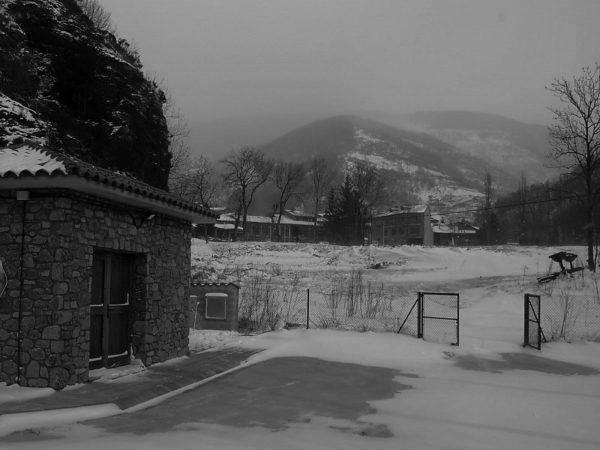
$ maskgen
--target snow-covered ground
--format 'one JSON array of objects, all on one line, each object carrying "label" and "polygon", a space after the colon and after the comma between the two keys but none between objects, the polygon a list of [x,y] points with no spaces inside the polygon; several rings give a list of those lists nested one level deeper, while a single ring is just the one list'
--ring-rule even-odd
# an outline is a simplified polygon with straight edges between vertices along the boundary
[{"label": "snow-covered ground", "polygon": [[[333,361],[391,368],[402,372],[397,381],[411,386],[388,399],[371,402],[375,412],[360,419],[367,422],[386,425],[392,437],[365,437],[342,431],[347,424],[325,417],[313,417],[276,432],[259,426],[247,428],[210,424],[195,424],[171,431],[144,435],[113,434],[87,426],[67,425],[55,429],[58,439],[40,441],[0,443],[7,448],[86,448],[90,450],[105,448],[148,449],[161,448],[252,449],[302,449],[306,448],[349,449],[595,449],[600,448],[600,430],[597,425],[600,411],[600,343],[583,341],[545,343],[542,352],[523,348],[523,293],[538,290],[536,277],[549,271],[549,254],[561,249],[533,247],[466,248],[376,247],[339,247],[326,244],[210,243],[194,240],[192,252],[194,272],[206,280],[242,281],[251,274],[260,274],[284,283],[298,275],[303,285],[325,289],[333,274],[345,274],[361,268],[367,277],[408,292],[433,289],[460,292],[461,306],[460,347],[448,346],[391,333],[355,332],[328,330],[285,330],[254,336],[244,336],[231,332],[191,332],[190,348],[194,350],[227,345],[266,349],[250,358],[250,365],[279,356],[306,356]],[[31,390],[0,387],[0,395],[28,395]],[[368,269],[377,262],[385,263],[381,269]],[[584,256],[584,248],[569,248],[576,253]],[[587,280],[598,281],[586,272]]]}]

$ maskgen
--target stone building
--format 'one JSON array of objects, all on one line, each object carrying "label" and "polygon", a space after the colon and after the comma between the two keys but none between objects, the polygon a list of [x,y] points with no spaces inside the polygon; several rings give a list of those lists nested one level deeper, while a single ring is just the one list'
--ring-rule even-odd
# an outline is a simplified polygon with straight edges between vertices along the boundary
[{"label": "stone building", "polygon": [[424,205],[416,205],[418,206],[404,207],[397,209],[393,209],[385,213],[374,216],[371,223],[371,230],[372,242],[376,242],[380,245],[433,245],[433,231],[431,225],[431,214],[428,206]]},{"label": "stone building", "polygon": [[165,192],[121,174],[93,166],[74,158],[24,146],[17,149],[0,149],[0,258],[8,282],[0,292],[0,382],[29,386],[59,388],[88,380],[89,369],[127,364],[133,357],[148,365],[186,354],[188,346],[190,263],[190,236],[192,223],[213,223],[217,216],[206,209],[187,203]]}]

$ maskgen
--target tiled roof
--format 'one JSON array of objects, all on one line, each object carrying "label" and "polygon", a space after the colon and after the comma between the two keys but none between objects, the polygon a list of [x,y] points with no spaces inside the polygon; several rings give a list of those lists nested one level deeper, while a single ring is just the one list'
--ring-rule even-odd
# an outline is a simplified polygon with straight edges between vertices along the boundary
[{"label": "tiled roof", "polygon": [[124,174],[92,165],[72,156],[24,145],[17,148],[6,148],[0,149],[0,180],[16,179],[25,180],[32,178],[55,178],[66,177],[82,179],[107,188],[140,197],[150,201],[157,202],[169,207],[184,211],[189,214],[205,216],[216,220],[218,216],[207,208],[186,201],[163,190],[149,185]]},{"label": "tiled roof", "polygon": [[42,150],[26,146],[15,149],[9,148],[0,150],[0,177],[29,175],[34,176],[38,174],[42,174],[51,175],[56,173],[67,174],[65,165],[57,158]]}]

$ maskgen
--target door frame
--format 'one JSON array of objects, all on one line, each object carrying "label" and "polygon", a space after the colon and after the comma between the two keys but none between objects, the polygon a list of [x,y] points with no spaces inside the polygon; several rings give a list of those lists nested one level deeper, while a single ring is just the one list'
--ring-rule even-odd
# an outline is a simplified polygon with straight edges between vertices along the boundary
[{"label": "door frame", "polygon": [[[98,259],[102,260],[103,273],[100,286],[95,285],[101,289],[102,303],[90,303],[90,329],[92,328],[92,316],[100,316],[101,320],[100,336],[101,356],[92,358],[91,354],[92,340],[94,335],[90,330],[90,351],[89,366],[90,370],[98,368],[106,368],[124,365],[128,364],[131,356],[132,302],[131,294],[134,282],[133,277],[134,262],[135,254],[104,249],[94,249],[92,256],[92,277],[94,277],[93,266]],[[113,256],[124,257],[127,268],[127,286],[126,301],[119,303],[111,303],[112,268],[114,260]],[[126,319],[126,351],[115,355],[110,355],[111,319],[117,315],[124,315]],[[92,302],[94,295],[94,281],[92,278],[91,289]]]}]

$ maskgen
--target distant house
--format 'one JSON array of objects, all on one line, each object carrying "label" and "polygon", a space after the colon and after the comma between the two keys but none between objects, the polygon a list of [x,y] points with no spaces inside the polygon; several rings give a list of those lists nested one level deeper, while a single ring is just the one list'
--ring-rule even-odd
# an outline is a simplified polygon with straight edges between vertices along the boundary
[{"label": "distant house", "polygon": [[[316,225],[315,223],[313,215],[298,211],[287,210],[282,214],[280,226],[280,234],[284,242],[312,242],[319,239],[320,235],[320,231],[323,225],[324,219],[320,217],[317,220]],[[277,215],[273,220],[277,221]]]},{"label": "distant house", "polygon": [[15,149],[0,149],[0,258],[9,281],[0,297],[0,381],[25,386],[62,388],[66,385],[87,381],[90,369],[126,364],[134,357],[149,365],[187,354],[188,345],[191,223],[214,223],[215,214],[127,176],[91,165],[71,157],[23,146]]},{"label": "distant house", "polygon": [[439,246],[460,246],[479,245],[479,228],[472,225],[465,221],[461,221],[451,224],[447,223],[443,217],[438,215],[432,215],[431,220],[431,225],[434,236],[434,245]]},{"label": "distant house", "polygon": [[270,240],[273,232],[272,221],[269,217],[261,216],[247,216],[246,229],[242,225],[242,219],[240,218],[236,227],[236,217],[234,212],[226,212],[219,215],[217,221],[213,226],[212,237],[224,240],[235,240],[240,239],[245,235],[245,240],[265,241]]},{"label": "distant house", "polygon": [[[276,226],[279,215],[265,216],[248,215],[245,228],[243,230],[241,218],[236,230],[235,226],[236,220],[235,213],[228,212],[219,215],[217,222],[213,225],[212,237],[227,240],[237,239],[243,236],[249,241],[274,241],[277,239],[276,232]],[[319,218],[317,222],[317,232],[315,232],[315,226],[314,219],[311,215],[296,211],[287,210],[282,214],[279,229],[282,242],[310,242],[319,238],[318,230],[322,227],[323,219]]]},{"label": "distant house", "polygon": [[431,218],[429,207],[424,205],[418,205],[393,209],[381,214],[376,215],[372,218],[371,225],[371,230],[372,242],[381,245],[433,245],[433,233],[430,222]]}]

